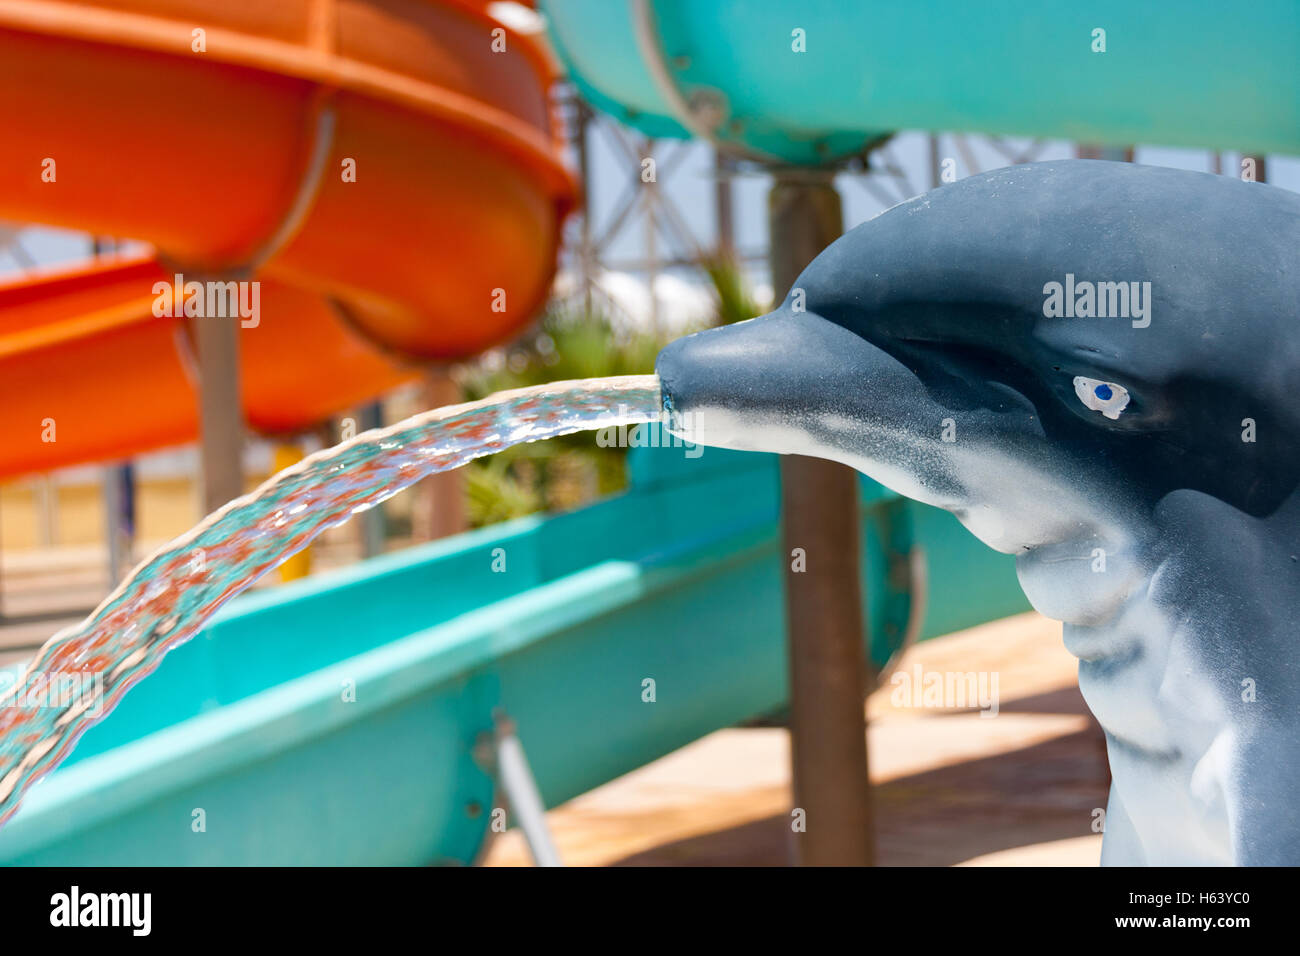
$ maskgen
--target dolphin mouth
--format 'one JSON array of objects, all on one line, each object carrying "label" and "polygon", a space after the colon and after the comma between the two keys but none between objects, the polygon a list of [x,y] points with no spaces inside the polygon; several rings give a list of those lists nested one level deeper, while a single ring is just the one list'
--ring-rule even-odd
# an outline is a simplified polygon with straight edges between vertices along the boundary
[{"label": "dolphin mouth", "polygon": [[[855,333],[812,312],[783,308],[748,321],[695,333],[669,344],[659,354],[656,366],[671,431],[700,444],[745,450],[807,453],[852,463],[850,451],[864,448],[861,428],[845,427],[853,423],[898,421],[907,400],[930,402],[917,376],[886,352]],[[842,438],[852,438],[853,449],[845,447]],[[879,446],[881,435],[868,443]]]}]

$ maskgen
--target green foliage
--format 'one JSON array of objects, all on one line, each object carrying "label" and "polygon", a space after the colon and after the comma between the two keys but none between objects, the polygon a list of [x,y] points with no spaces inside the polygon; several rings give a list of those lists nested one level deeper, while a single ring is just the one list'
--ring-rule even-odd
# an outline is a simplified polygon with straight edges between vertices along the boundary
[{"label": "green foliage", "polygon": [[749,290],[742,271],[733,259],[722,255],[715,255],[705,260],[702,265],[713,287],[716,313],[714,325],[725,325],[751,318],[764,311],[761,305],[756,302]]},{"label": "green foliage", "polygon": [[[467,506],[470,523],[478,527],[540,511],[571,509],[626,487],[626,448],[599,448],[593,432],[583,432],[538,443],[520,445],[467,465]],[[467,401],[477,400],[498,391],[572,379],[652,373],[658,351],[667,343],[648,329],[621,329],[604,312],[571,311],[552,304],[534,331],[497,354],[494,361],[482,360],[470,368],[462,383]],[[723,324],[751,317],[760,311],[748,295],[740,270],[728,260],[716,259],[703,264],[715,291],[716,306],[713,321],[704,325]]]}]

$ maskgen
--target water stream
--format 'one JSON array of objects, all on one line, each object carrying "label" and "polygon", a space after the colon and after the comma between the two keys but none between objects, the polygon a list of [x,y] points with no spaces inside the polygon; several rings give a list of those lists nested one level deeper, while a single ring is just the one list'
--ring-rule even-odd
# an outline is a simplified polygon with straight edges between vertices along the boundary
[{"label": "water stream", "polygon": [[253,492],[231,502],[139,564],[87,620],[59,632],[40,648],[13,684],[0,690],[0,825],[15,813],[27,787],[58,765],[88,728],[112,710],[128,689],[156,669],[168,651],[193,638],[218,608],[327,530],[380,503],[430,474],[448,470],[514,445],[592,429],[652,421],[660,416],[660,387],[656,375],[642,375],[563,382],[500,393],[482,401],[432,410],[385,428],[373,430],[318,453],[271,477]]}]

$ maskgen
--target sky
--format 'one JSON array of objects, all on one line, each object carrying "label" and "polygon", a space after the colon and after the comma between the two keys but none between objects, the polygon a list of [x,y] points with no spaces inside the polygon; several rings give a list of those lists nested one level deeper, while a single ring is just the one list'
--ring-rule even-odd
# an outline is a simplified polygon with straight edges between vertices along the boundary
[{"label": "sky", "polygon": [[[661,141],[654,153],[660,170],[672,169],[659,180],[701,246],[712,248],[716,241],[712,150],[704,144]],[[926,190],[930,184],[928,134],[906,131],[895,136],[886,149],[889,163],[903,170],[908,185],[880,184],[890,194],[888,203],[870,192],[857,176],[845,174],[836,178],[842,200],[846,230],[878,214],[889,205]],[[598,235],[607,227],[630,188],[634,188],[641,169],[629,166],[626,156],[605,128],[594,128],[588,143],[593,174],[587,188],[593,212],[594,232]],[[752,172],[734,179],[734,233],[738,251],[755,256],[746,264],[752,288],[770,297],[770,285],[763,253],[767,245],[766,200],[770,177]],[[628,220],[604,249],[602,259],[615,272],[605,283],[612,296],[637,319],[644,320],[649,311],[647,290],[641,277],[627,275],[625,265],[646,259],[645,218],[638,216]],[[709,307],[710,297],[700,284],[698,270],[670,269],[655,285],[669,324],[684,323]],[[1136,146],[1134,161],[1144,164],[1211,172],[1212,155],[1209,151]],[[1300,157],[1268,156],[1266,173],[1271,184],[1300,192]],[[972,136],[967,139],[981,172],[1009,164],[987,139]],[[1074,143],[1046,142],[1036,154],[1038,160],[1073,158],[1077,154]],[[659,255],[666,259],[685,251],[669,230],[661,227],[655,236]],[[940,158],[954,158],[959,178],[969,174],[952,136],[940,136]],[[1225,174],[1240,174],[1240,154],[1226,152],[1220,156]],[[1009,139],[1006,144],[1023,149],[1031,145],[1028,139]],[[570,227],[570,237],[577,237],[576,227]]]}]

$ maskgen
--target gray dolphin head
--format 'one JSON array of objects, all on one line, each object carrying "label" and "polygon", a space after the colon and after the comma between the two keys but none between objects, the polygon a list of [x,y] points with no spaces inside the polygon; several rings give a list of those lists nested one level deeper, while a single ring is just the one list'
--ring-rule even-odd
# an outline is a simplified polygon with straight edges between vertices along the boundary
[{"label": "gray dolphin head", "polygon": [[[1017,555],[1022,586],[1037,609],[1066,622],[1066,645],[1081,658],[1081,688],[1108,734],[1114,776],[1106,852],[1111,862],[1300,862],[1300,653],[1291,621],[1300,604],[1300,505],[1293,495],[1300,475],[1300,196],[1273,187],[1177,170],[1089,160],[1016,166],[958,182],[894,207],[830,245],[803,273],[779,309],[755,320],[693,335],[664,348],[657,363],[665,402],[682,434],[707,445],[822,456],[845,462],[909,497],[950,510],[991,547]],[[1272,760],[1272,783],[1251,778],[1248,762]],[[1270,700],[1247,693],[1267,682]]]}]

